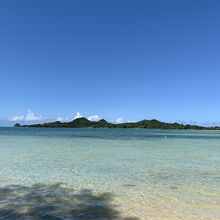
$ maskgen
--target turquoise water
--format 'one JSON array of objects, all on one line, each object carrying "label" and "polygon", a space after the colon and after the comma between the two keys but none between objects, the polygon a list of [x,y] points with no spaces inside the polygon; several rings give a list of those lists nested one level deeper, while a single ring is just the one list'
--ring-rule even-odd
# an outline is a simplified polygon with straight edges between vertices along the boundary
[{"label": "turquoise water", "polygon": [[76,129],[0,128],[0,219],[127,219],[176,219],[220,219],[220,131],[180,131],[133,129]]}]

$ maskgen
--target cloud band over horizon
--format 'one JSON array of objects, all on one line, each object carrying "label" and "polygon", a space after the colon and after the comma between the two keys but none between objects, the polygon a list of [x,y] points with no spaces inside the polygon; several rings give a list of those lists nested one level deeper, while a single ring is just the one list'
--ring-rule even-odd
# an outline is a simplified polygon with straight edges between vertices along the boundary
[{"label": "cloud band over horizon", "polygon": [[[72,117],[63,117],[59,116],[52,118],[48,118],[43,116],[39,114],[35,114],[32,110],[28,109],[26,114],[20,115],[16,115],[10,118],[0,117],[0,126],[12,126],[16,123],[19,123],[23,125],[26,124],[45,123],[57,121],[63,122],[67,122],[80,118],[84,117],[91,121],[98,121],[102,119],[103,118],[96,114],[88,116],[85,116],[79,112],[76,112],[74,116]],[[171,122],[175,122],[185,124],[192,124],[206,126],[220,126],[220,122],[213,122],[205,121],[207,122],[188,121],[189,122],[177,120]],[[128,122],[137,122],[134,120],[126,120],[122,117],[119,117],[114,120],[108,120],[109,122],[117,124]]]}]

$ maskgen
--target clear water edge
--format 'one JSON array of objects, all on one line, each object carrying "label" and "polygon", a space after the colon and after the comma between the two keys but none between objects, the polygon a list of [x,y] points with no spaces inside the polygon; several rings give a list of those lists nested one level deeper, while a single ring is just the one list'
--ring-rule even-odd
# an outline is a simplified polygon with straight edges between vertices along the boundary
[{"label": "clear water edge", "polygon": [[30,186],[37,183],[47,184],[62,183],[62,186],[78,192],[83,189],[88,189],[96,193],[110,192],[115,196],[113,202],[123,216],[134,216],[140,219],[220,219],[220,131],[180,131],[132,129],[30,129],[0,128],[0,186],[4,188],[9,185],[15,185]]}]

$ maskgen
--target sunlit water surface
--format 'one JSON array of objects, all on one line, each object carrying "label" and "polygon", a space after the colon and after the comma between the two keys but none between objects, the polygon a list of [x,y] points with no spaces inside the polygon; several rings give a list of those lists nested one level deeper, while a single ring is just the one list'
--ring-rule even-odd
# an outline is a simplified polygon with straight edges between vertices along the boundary
[{"label": "sunlit water surface", "polygon": [[40,219],[39,215],[42,219],[117,219],[129,217],[135,217],[139,219],[220,219],[220,131],[178,131],[134,129],[60,129],[0,128],[0,219],[18,218],[23,219]]}]

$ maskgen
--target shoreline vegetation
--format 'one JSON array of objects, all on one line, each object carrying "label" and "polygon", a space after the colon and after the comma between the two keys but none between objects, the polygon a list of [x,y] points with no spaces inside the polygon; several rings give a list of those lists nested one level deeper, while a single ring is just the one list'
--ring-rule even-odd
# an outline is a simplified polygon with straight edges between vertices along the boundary
[{"label": "shoreline vegetation", "polygon": [[22,125],[18,123],[15,124],[14,127],[26,127],[31,128],[35,127],[44,128],[135,128],[156,129],[183,129],[204,130],[220,130],[220,127],[214,126],[216,127],[209,127],[194,125],[187,124],[173,123],[168,123],[160,121],[155,119],[149,120],[143,120],[136,122],[129,122],[117,124],[107,122],[106,120],[102,119],[98,121],[91,121],[83,117],[82,118],[78,118],[73,120],[74,121],[66,122],[62,122],[58,121],[47,123],[40,124]]}]

